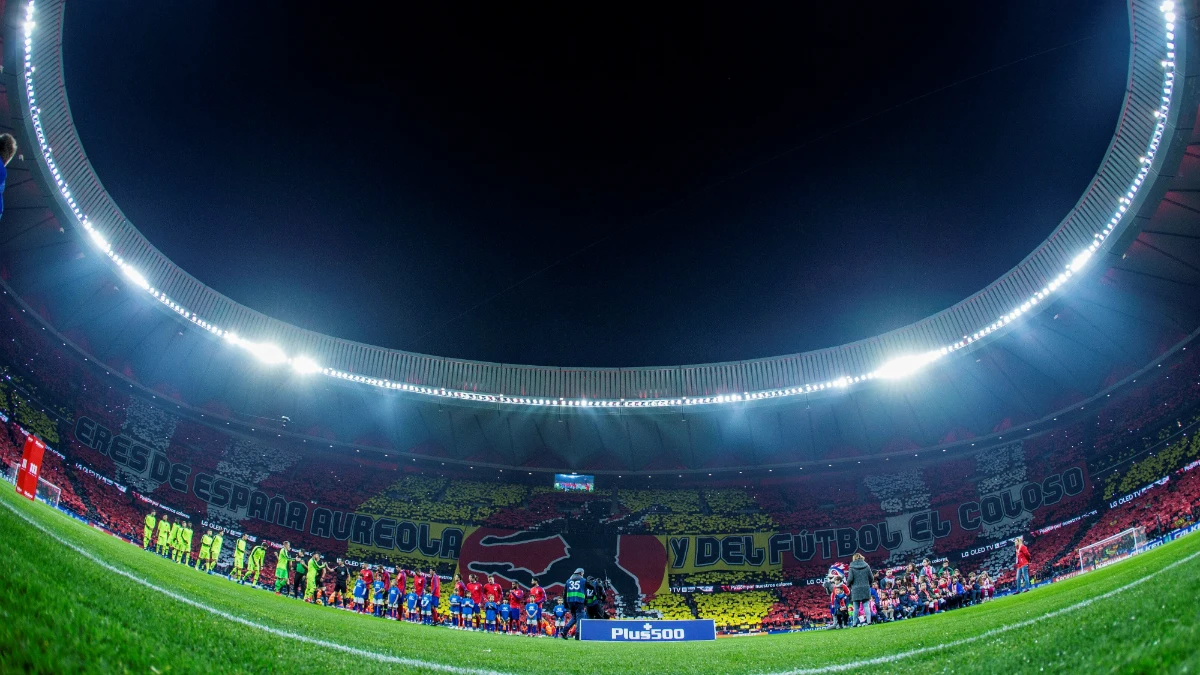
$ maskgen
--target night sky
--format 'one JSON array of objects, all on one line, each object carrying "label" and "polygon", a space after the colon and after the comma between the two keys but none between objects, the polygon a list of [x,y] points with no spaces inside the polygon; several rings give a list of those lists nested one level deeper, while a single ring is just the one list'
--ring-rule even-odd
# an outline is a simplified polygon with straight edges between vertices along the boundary
[{"label": "night sky", "polygon": [[255,309],[313,330],[394,348],[483,360],[554,365],[661,365],[767,356],[829,346],[890,330],[942,309],[988,284],[1027,255],[1073,206],[1094,174],[1114,132],[1126,83],[1129,38],[1126,7],[1118,0],[855,4],[815,3],[629,4],[403,3],[386,15],[339,3],[108,0],[67,4],[64,52],[67,84],[76,125],[99,176],[127,215],[155,245],[200,280]]}]

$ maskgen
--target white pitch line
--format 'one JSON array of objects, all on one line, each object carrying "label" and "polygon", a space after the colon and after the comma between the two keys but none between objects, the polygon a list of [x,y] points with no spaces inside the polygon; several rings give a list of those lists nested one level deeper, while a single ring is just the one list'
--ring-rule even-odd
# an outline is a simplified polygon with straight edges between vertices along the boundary
[{"label": "white pitch line", "polygon": [[236,623],[257,629],[281,637],[327,648],[381,662],[461,675],[508,675],[499,671],[460,667],[369,651],[270,627],[179,595],[131,573],[113,566],[82,548],[56,534],[17,509],[6,501],[0,501],[7,508],[19,517],[52,538],[100,566],[178,601]]},{"label": "white pitch line", "polygon": [[1045,620],[1082,609],[1098,601],[1106,599],[1133,588],[1160,574],[1192,560],[1200,556],[1200,550],[1125,585],[1093,597],[1030,619],[992,629],[978,635],[880,657],[833,665],[811,668],[802,668],[772,673],[766,675],[814,675],[860,669],[872,666],[890,664],[910,657],[943,650],[971,643],[1035,624]]}]

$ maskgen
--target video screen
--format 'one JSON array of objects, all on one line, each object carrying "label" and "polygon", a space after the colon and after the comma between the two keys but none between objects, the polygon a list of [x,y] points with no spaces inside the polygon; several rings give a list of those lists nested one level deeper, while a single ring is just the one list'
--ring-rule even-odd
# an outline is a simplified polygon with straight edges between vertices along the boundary
[{"label": "video screen", "polygon": [[559,490],[566,491],[577,491],[590,492],[594,491],[594,476],[590,475],[574,474],[555,474],[554,481],[554,487]]}]

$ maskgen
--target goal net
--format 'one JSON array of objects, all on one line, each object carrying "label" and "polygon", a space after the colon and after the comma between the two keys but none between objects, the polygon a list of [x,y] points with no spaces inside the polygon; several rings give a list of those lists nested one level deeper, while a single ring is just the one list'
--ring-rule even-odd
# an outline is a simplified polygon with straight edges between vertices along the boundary
[{"label": "goal net", "polygon": [[1130,556],[1138,552],[1146,543],[1144,527],[1136,526],[1102,540],[1079,549],[1080,570],[1084,571],[1099,568]]},{"label": "goal net", "polygon": [[[39,477],[36,492],[36,498],[41,501],[55,507],[59,505],[61,489],[57,486]],[[20,463],[14,462],[9,462],[4,472],[4,479],[15,486]]]}]

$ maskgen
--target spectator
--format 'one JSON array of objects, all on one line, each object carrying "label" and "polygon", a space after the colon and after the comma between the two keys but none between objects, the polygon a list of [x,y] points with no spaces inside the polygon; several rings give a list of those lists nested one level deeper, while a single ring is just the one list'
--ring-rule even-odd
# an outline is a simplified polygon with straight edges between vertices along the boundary
[{"label": "spectator", "polygon": [[17,144],[14,138],[11,134],[5,133],[0,135],[0,161],[4,162],[0,169],[0,217],[3,213],[3,191],[5,190],[7,174],[6,168],[9,163],[17,152]]},{"label": "spectator", "polygon": [[871,617],[870,602],[872,598],[871,589],[874,579],[874,574],[861,553],[854,553],[845,579],[850,588],[850,599],[854,606],[853,616],[857,619],[861,613],[863,624],[869,624]]},{"label": "spectator", "polygon": [[1016,585],[1018,593],[1031,589],[1029,573],[1030,555],[1029,549],[1025,546],[1022,537],[1015,538],[1016,556]]}]

